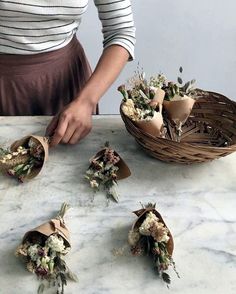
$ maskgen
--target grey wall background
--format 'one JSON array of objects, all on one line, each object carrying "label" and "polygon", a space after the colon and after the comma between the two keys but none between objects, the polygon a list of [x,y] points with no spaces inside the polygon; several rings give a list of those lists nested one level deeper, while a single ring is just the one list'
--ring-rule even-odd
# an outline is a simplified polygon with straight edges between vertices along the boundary
[{"label": "grey wall background", "polygon": [[[102,99],[100,103],[100,113],[107,114],[118,113],[121,97],[117,91],[117,86],[124,82],[132,75],[139,62],[148,76],[159,72],[163,72],[171,79],[175,80],[178,73],[179,66],[182,65],[184,69],[184,73],[183,78],[188,79],[196,78],[197,82],[197,86],[201,88],[218,92],[223,94],[236,101],[236,20],[235,16],[236,8],[236,0],[167,0],[163,1],[157,0],[133,0],[132,2],[137,34],[136,57],[135,61],[128,63],[119,78]],[[101,25],[97,15],[97,11],[92,0],[90,0],[90,4],[88,10],[83,19],[78,35],[86,51],[92,67],[94,67],[102,51],[102,42]]]}]

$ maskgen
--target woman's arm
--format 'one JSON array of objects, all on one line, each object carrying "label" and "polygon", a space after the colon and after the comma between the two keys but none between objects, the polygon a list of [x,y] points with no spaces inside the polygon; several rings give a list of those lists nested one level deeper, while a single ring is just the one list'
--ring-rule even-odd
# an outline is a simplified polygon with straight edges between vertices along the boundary
[{"label": "woman's arm", "polygon": [[65,109],[58,115],[53,118],[47,129],[47,134],[52,136],[51,146],[56,146],[59,142],[74,144],[87,135],[91,129],[92,125],[92,113],[98,101],[115,80],[126,63],[128,59],[132,61],[134,54],[135,34],[135,30],[130,0],[121,0],[117,1],[109,0],[93,0],[98,10],[98,15],[102,25],[103,39],[103,43],[104,49],[99,61],[93,74],[75,100],[65,107]]},{"label": "woman's arm", "polygon": [[68,105],[67,105],[61,113],[54,117],[48,126],[45,134],[52,136],[51,146],[55,146],[60,142],[64,143],[75,144],[89,133],[92,127],[92,113],[96,106],[99,100],[115,80],[125,65],[129,57],[129,52],[124,47],[117,45],[111,45],[104,50],[95,70],[81,92],[80,92],[78,97]]}]

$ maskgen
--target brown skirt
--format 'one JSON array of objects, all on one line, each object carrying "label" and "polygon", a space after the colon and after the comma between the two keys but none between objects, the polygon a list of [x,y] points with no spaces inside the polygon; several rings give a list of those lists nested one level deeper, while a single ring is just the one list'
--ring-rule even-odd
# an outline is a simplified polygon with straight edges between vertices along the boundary
[{"label": "brown skirt", "polygon": [[43,53],[32,55],[16,55],[6,54],[0,55],[0,115],[8,116],[9,115],[54,115],[61,111],[63,107],[77,97],[79,92],[91,75],[91,69],[83,49],[75,35],[71,42],[63,48],[50,52]]}]

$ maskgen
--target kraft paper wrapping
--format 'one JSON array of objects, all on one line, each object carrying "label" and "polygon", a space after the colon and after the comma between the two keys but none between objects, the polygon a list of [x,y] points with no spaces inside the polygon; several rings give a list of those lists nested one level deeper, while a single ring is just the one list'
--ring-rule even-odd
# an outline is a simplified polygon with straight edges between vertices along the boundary
[{"label": "kraft paper wrapping", "polygon": [[40,143],[43,148],[44,152],[44,156],[43,163],[41,167],[36,167],[30,172],[31,173],[24,178],[29,179],[31,179],[35,177],[39,174],[43,167],[45,163],[48,158],[49,146],[48,139],[45,137],[31,135],[23,138],[14,142],[11,146],[10,149],[12,151],[16,151],[19,146],[27,147],[29,145],[27,145],[30,139],[33,138],[38,142]]},{"label": "kraft paper wrapping", "polygon": [[155,93],[154,97],[150,103],[151,106],[157,108],[159,105],[159,107],[162,106],[164,99],[165,95],[165,91],[160,88],[157,88],[156,92]]},{"label": "kraft paper wrapping", "polygon": [[[138,216],[138,218],[134,223],[132,227],[132,230],[139,228],[145,219],[145,215],[149,212],[151,212],[155,214],[158,218],[164,225],[164,226],[168,228],[165,223],[162,217],[159,212],[154,208],[156,207],[148,207],[136,211],[132,211]],[[173,238],[171,234],[169,228],[168,231],[169,241],[168,241],[166,246],[168,253],[172,256],[174,248],[174,243]]]},{"label": "kraft paper wrapping", "polygon": [[[119,168],[117,172],[117,180],[121,180],[130,176],[131,174],[131,172],[129,168],[122,158],[121,157],[115,150],[114,153],[114,154],[120,158],[119,162],[116,164],[114,165],[117,166]],[[107,148],[106,147],[102,149],[95,155],[95,156],[90,159],[90,162],[92,162],[92,160],[97,160],[101,159],[104,155],[105,152]]]},{"label": "kraft paper wrapping", "polygon": [[180,125],[185,123],[191,112],[195,101],[194,99],[185,95],[184,97],[181,97],[177,95],[175,95],[171,101],[168,101],[164,100],[163,105],[169,117],[175,124]]},{"label": "kraft paper wrapping", "polygon": [[141,129],[145,132],[155,137],[160,137],[162,133],[163,127],[163,118],[161,113],[159,112],[155,112],[153,118],[149,121],[144,120],[140,121],[135,121],[134,123]]},{"label": "kraft paper wrapping", "polygon": [[37,234],[41,234],[47,237],[48,237],[53,234],[57,234],[61,236],[64,240],[67,246],[67,247],[71,247],[70,240],[70,236],[69,231],[65,225],[63,219],[59,218],[55,218],[39,226],[34,229],[29,231],[24,235],[22,243],[24,244],[25,242],[30,241],[31,238]]}]

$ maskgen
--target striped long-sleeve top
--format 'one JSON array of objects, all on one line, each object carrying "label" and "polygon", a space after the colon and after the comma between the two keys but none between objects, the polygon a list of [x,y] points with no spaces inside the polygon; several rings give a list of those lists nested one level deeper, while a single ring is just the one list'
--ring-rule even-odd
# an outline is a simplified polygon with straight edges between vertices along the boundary
[{"label": "striped long-sleeve top", "polygon": [[[79,27],[81,19],[87,8],[88,4],[88,0],[0,0],[0,54],[35,54],[59,49],[68,44]],[[111,45],[116,44],[125,48],[130,54],[131,59],[134,55],[135,31],[130,0],[94,0],[98,13],[99,18],[102,24],[102,30],[104,38],[103,44],[105,48]]]}]

